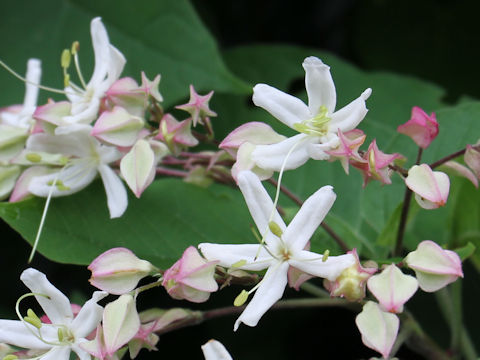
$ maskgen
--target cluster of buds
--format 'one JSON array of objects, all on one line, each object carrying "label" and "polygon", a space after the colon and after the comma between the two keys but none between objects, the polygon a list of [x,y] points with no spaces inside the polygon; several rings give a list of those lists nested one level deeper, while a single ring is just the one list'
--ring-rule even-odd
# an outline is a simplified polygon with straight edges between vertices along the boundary
[{"label": "cluster of buds", "polygon": [[[83,189],[99,175],[105,187],[109,211],[112,218],[122,216],[128,205],[127,193],[118,173],[138,198],[156,177],[158,163],[168,154],[177,155],[180,151],[199,144],[197,138],[192,135],[192,127],[201,123],[211,135],[210,117],[217,115],[209,107],[208,103],[213,93],[203,96],[197,94],[193,86],[190,87],[190,99],[188,103],[176,107],[188,113],[189,117],[180,122],[168,113],[164,113],[160,103],[164,100],[159,91],[160,74],[150,81],[142,71],[140,85],[131,77],[120,78],[126,60],[120,51],[110,44],[107,32],[99,17],[91,21],[91,33],[95,59],[95,66],[91,79],[86,83],[80,69],[78,55],[79,45],[76,41],[70,49],[64,50],[61,57],[65,88],[61,91],[40,86],[41,67],[40,60],[29,59],[26,80],[25,104],[0,108],[0,199],[19,201],[31,195],[44,197],[69,195]],[[38,89],[46,89],[64,94],[68,100],[56,102],[50,99],[46,105],[37,106]],[[75,67],[80,86],[73,82],[68,69]]]}]

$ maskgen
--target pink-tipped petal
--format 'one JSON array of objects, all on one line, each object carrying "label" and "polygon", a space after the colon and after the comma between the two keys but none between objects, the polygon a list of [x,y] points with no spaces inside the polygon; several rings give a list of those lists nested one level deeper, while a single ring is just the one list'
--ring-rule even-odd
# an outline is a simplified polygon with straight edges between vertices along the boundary
[{"label": "pink-tipped petal", "polygon": [[432,209],[437,208],[446,204],[449,192],[450,182],[448,177],[445,173],[433,171],[431,169],[426,163],[421,165],[415,165],[409,170],[407,178],[405,180],[406,185],[417,195],[415,197],[420,206],[426,209]]}]

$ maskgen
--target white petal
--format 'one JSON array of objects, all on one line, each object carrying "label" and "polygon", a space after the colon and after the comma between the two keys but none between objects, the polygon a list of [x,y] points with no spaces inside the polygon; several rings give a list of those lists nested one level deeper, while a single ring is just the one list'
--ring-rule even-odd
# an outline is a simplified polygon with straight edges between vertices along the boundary
[{"label": "white petal", "polygon": [[110,44],[107,32],[102,22],[100,17],[95,17],[91,22],[91,31],[92,43],[94,52],[95,60],[95,66],[93,74],[89,82],[87,87],[93,87],[97,86],[100,82],[104,80],[107,73],[110,60]]},{"label": "white petal", "polygon": [[336,102],[336,92],[334,83],[330,71],[330,67],[326,65],[318,58],[312,56],[306,58],[302,64],[305,71],[305,85],[308,96],[310,113],[314,115],[318,114],[321,106],[325,106],[330,114],[334,113]]},{"label": "white petal", "polygon": [[40,357],[41,360],[69,360],[70,358],[71,349],[70,346],[55,346],[49,351],[45,354]]},{"label": "white petal", "polygon": [[213,261],[217,260],[219,261],[218,265],[225,267],[231,267],[234,263],[235,265],[246,263],[241,266],[237,266],[236,268],[245,270],[258,271],[267,268],[273,260],[270,254],[267,253],[264,248],[259,245],[251,244],[240,244],[238,245],[222,244],[202,243],[197,246],[201,251],[204,257],[209,261]]},{"label": "white petal", "polygon": [[367,100],[371,93],[371,89],[366,89],[360,96],[360,97],[350,103],[341,109],[332,114],[332,118],[329,129],[329,132],[337,133],[338,128],[343,132],[346,132],[355,129],[359,123],[363,120],[366,115],[368,111],[365,101]]},{"label": "white petal", "polygon": [[122,53],[118,49],[111,45],[110,46],[110,61],[108,69],[108,74],[106,82],[107,89],[106,87],[105,91],[107,91],[110,86],[117,80],[118,80],[122,72],[126,62],[126,60]]},{"label": "white petal", "polygon": [[35,195],[42,197],[47,197],[50,191],[52,184],[56,179],[57,183],[62,183],[65,187],[59,190],[56,186],[52,192],[52,197],[66,196],[78,192],[90,184],[96,176],[97,170],[94,164],[85,161],[51,174],[41,176],[37,176],[31,179],[31,181],[28,187],[28,191]]},{"label": "white petal", "polygon": [[65,156],[69,156],[84,157],[90,155],[91,151],[90,152],[91,142],[87,132],[74,132],[76,133],[66,134],[52,135],[44,133],[31,135],[28,139],[26,145],[26,150],[33,152],[44,152],[52,154],[61,154]]},{"label": "white petal", "polygon": [[108,207],[110,212],[110,218],[116,218],[122,216],[126,209],[128,205],[128,199],[126,190],[124,185],[120,179],[112,169],[107,165],[102,164],[97,168],[100,174],[106,191]]},{"label": "white petal", "polygon": [[279,225],[279,226],[283,232],[286,228],[285,224],[278,213],[278,212],[274,207],[273,202],[257,176],[253,173],[249,171],[244,171],[239,173],[237,178],[238,184],[247,204],[251,215],[256,225],[259,232],[262,236],[266,233],[269,226],[269,222],[270,218]]},{"label": "white petal", "polygon": [[256,326],[261,317],[265,314],[267,310],[281,298],[288,281],[287,272],[290,265],[286,262],[279,263],[277,262],[269,267],[260,285],[256,291],[254,296],[235,323],[234,327],[234,331],[236,331],[241,322],[249,326]]},{"label": "white petal", "polygon": [[300,99],[285,93],[277,89],[265,84],[257,84],[253,89],[254,93],[252,99],[255,105],[261,107],[267,111],[273,116],[289,127],[293,128],[293,124],[306,120],[312,117],[308,108]]},{"label": "white petal", "polygon": [[[0,320],[0,343],[5,343],[16,346],[29,349],[47,350],[52,346],[38,339],[38,337],[34,335],[38,331],[36,328],[29,324],[24,323],[18,320]],[[57,330],[49,326],[42,326],[42,334],[47,339],[54,339],[57,334]]]},{"label": "white petal", "polygon": [[79,360],[91,360],[92,358],[89,353],[80,348],[81,347],[76,344],[72,344],[71,349],[71,350],[75,352],[79,358]]},{"label": "white petal", "polygon": [[[280,171],[284,163],[285,162],[284,170],[296,169],[305,163],[310,157],[308,150],[310,144],[318,142],[318,137],[307,136],[306,134],[299,134],[275,144],[267,145],[257,145],[255,149],[252,153],[252,159],[260,168],[277,171]],[[288,159],[285,161],[285,160],[288,154]]]},{"label": "white petal", "polygon": [[301,251],[295,253],[288,261],[290,265],[307,273],[312,275],[334,281],[341,273],[345,269],[355,264],[355,259],[352,254],[348,254],[337,256],[329,256],[326,261],[323,261],[323,255],[314,253],[309,251]]},{"label": "white petal", "polygon": [[53,324],[60,324],[69,325],[73,319],[73,315],[69,299],[60,291],[52,285],[44,274],[33,268],[29,268],[22,272],[20,278],[31,291],[32,293],[44,295],[43,296],[37,295],[35,298],[41,306],[45,313]]},{"label": "white petal", "polygon": [[106,297],[109,293],[102,291],[95,291],[92,296],[92,298],[85,303],[71,324],[70,329],[74,332],[76,337],[84,338],[88,335],[95,329],[102,318],[103,311],[103,307],[97,304],[98,301]]},{"label": "white petal", "polygon": [[321,223],[334,203],[336,196],[333,190],[332,186],[325,186],[318,190],[306,200],[294,218],[290,223],[284,233],[283,236],[284,241],[294,250],[302,250],[310,239],[314,232]]},{"label": "white petal", "polygon": [[315,160],[328,160],[331,156],[325,152],[335,149],[339,144],[339,139],[336,134],[330,133],[328,137],[330,138],[325,142],[317,144],[313,143],[308,145],[307,150],[310,157]]},{"label": "white petal", "polygon": [[210,340],[205,344],[201,346],[203,354],[204,354],[205,360],[233,360],[232,358],[224,346],[218,341],[214,340]]},{"label": "white petal", "polygon": [[26,79],[27,79],[25,95],[23,104],[22,115],[32,115],[34,111],[37,104],[38,95],[39,89],[37,85],[40,83],[41,73],[41,60],[32,58],[28,60],[27,67]]}]

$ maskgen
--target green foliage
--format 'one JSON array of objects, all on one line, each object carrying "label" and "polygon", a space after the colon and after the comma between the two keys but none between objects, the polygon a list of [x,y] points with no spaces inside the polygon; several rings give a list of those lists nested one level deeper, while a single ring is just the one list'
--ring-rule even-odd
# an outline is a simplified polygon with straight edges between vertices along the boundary
[{"label": "green foliage", "polygon": [[[150,77],[162,73],[161,91],[168,107],[187,97],[189,83],[204,91],[216,90],[212,107],[220,116],[213,120],[217,138],[221,139],[238,125],[250,121],[265,121],[284,134],[292,133],[262,109],[256,108],[250,103],[251,89],[245,85],[264,82],[305,99],[302,62],[306,56],[317,56],[330,66],[337,90],[339,108],[358,97],[365,88],[372,87],[373,93],[367,103],[370,111],[360,126],[368,135],[367,143],[375,138],[381,150],[388,153],[399,152],[408,158],[407,165],[411,165],[416,155],[416,147],[410,139],[396,132],[397,126],[409,119],[412,106],[419,105],[427,111],[436,111],[440,126],[440,135],[424,155],[424,161],[431,162],[478,140],[477,120],[480,115],[480,102],[466,102],[449,108],[441,102],[445,92],[437,86],[411,77],[381,72],[365,72],[330,54],[311,49],[288,46],[255,46],[239,47],[220,53],[214,40],[202,24],[188,1],[145,1],[134,5],[128,0],[81,1],[51,0],[39,3],[23,1],[0,3],[0,32],[12,34],[1,43],[5,54],[3,59],[21,72],[27,59],[34,56],[43,59],[44,84],[61,87],[62,78],[59,60],[62,49],[76,39],[82,43],[81,60],[87,70],[92,68],[88,21],[95,16],[102,16],[114,45],[125,54],[128,62],[124,74],[138,79],[141,69]],[[159,179],[138,200],[131,197],[127,213],[120,219],[108,220],[104,193],[99,184],[92,185],[80,193],[66,198],[53,199],[39,248],[40,252],[55,261],[77,264],[87,264],[101,252],[115,246],[124,246],[164,268],[174,262],[187,246],[202,242],[237,243],[254,241],[249,229],[251,221],[240,193],[234,188],[216,185],[205,190],[176,180]],[[339,163],[309,161],[304,167],[285,173],[285,185],[304,200],[322,185],[333,184],[338,198],[326,221],[352,247],[356,247],[361,254],[377,259],[387,257],[386,247],[394,241],[404,189],[403,180],[395,174],[389,187],[373,182],[363,189],[360,173],[353,168],[347,176]],[[470,241],[478,247],[480,203],[477,190],[467,183],[455,181],[447,208],[433,211],[420,210],[410,217],[406,237],[407,247],[414,248],[419,241],[429,238],[450,246],[463,246]],[[0,216],[31,243],[35,236],[44,202],[39,198],[16,204],[0,203]],[[1,95],[1,105],[21,102],[24,86],[5,72],[0,72],[0,82],[11,85],[13,90]],[[313,241],[312,249],[332,248],[334,252],[339,250],[325,232],[319,230]],[[23,13],[22,24],[13,16],[28,6],[30,10]],[[292,203],[282,195],[281,206],[291,207]]]}]

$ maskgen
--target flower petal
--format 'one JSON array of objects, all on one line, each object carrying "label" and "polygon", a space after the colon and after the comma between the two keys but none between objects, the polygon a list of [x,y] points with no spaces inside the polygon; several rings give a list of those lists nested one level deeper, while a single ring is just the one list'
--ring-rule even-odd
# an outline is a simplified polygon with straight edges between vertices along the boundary
[{"label": "flower petal", "polygon": [[318,138],[314,137],[310,137],[305,134],[299,134],[277,143],[268,145],[257,145],[255,149],[252,153],[252,160],[261,168],[271,170],[280,171],[285,162],[284,169],[286,170],[295,169],[307,162],[310,156],[308,149],[309,145],[318,142]]},{"label": "flower petal", "polygon": [[310,114],[315,115],[319,113],[321,106],[325,106],[330,114],[334,113],[336,102],[336,92],[334,83],[330,71],[330,67],[325,64],[318,58],[312,56],[306,58],[302,64],[305,71],[305,85],[308,96]]},{"label": "flower petal", "polygon": [[92,294],[92,298],[85,303],[71,324],[70,329],[74,331],[76,336],[84,338],[88,336],[98,325],[102,318],[103,311],[103,307],[97,304],[97,302],[106,297],[108,293],[104,291],[96,291]]},{"label": "flower petal", "polygon": [[[30,324],[17,320],[0,320],[0,343],[4,343],[28,349],[32,349],[45,350],[49,349],[53,346],[42,341],[36,336],[34,335],[38,330]],[[44,324],[41,331],[44,338],[48,340],[57,338],[57,332],[56,328]]]},{"label": "flower petal", "polygon": [[309,119],[311,116],[308,106],[299,99],[283,92],[275,88],[265,84],[257,84],[253,89],[253,95],[252,99],[255,105],[261,107],[267,111],[273,116],[291,128],[293,128],[293,124]]},{"label": "flower petal", "polygon": [[106,193],[107,198],[107,202],[111,218],[117,218],[123,215],[128,205],[128,200],[127,193],[125,187],[120,179],[114,171],[107,165],[101,164],[103,165],[98,166],[98,170],[101,176],[104,186]]},{"label": "flower petal", "polygon": [[32,268],[29,268],[22,272],[20,278],[31,291],[31,292],[40,295],[34,296],[52,323],[57,324],[69,325],[74,316],[71,307],[69,299],[59,290],[52,285],[44,274],[37,270]]},{"label": "flower petal", "polygon": [[41,356],[41,360],[69,360],[70,358],[71,349],[70,346],[54,346],[47,353]]},{"label": "flower petal", "polygon": [[336,133],[339,128],[342,132],[346,132],[355,129],[359,123],[363,120],[366,115],[368,111],[365,101],[368,99],[372,91],[369,87],[358,98],[334,113],[332,114],[332,118],[331,123],[328,131]]},{"label": "flower petal", "polygon": [[273,260],[270,254],[267,253],[264,248],[259,245],[251,244],[230,245],[206,243],[202,243],[197,246],[201,251],[203,255],[207,260],[212,261],[218,260],[219,261],[218,265],[228,268],[235,264],[235,267],[239,269],[255,271],[263,270],[269,266]]},{"label": "flower petal", "polygon": [[302,250],[302,251],[294,253],[293,257],[288,260],[288,263],[292,266],[306,273],[333,281],[347,268],[355,264],[355,257],[351,254],[346,254],[338,256],[330,256],[323,262],[323,256],[309,251]]},{"label": "flower petal", "polygon": [[233,360],[232,358],[224,346],[218,341],[214,340],[210,340],[205,344],[201,346],[202,351],[206,360]]},{"label": "flower petal", "polygon": [[334,203],[336,196],[333,190],[332,186],[324,186],[308,198],[297,213],[284,232],[283,237],[284,241],[293,249],[302,250],[310,239],[314,232],[321,223]]},{"label": "flower petal", "polygon": [[281,298],[288,281],[287,273],[289,266],[288,262],[278,262],[269,267],[260,285],[256,291],[254,296],[238,319],[236,321],[234,327],[234,331],[236,331],[241,322],[251,327],[256,326],[261,317],[265,314],[267,310]]}]

